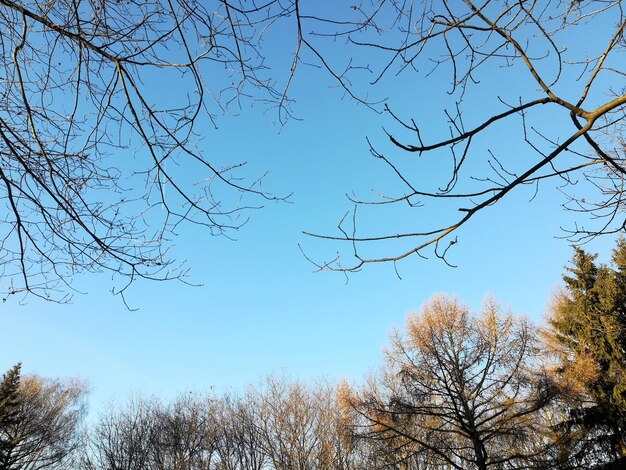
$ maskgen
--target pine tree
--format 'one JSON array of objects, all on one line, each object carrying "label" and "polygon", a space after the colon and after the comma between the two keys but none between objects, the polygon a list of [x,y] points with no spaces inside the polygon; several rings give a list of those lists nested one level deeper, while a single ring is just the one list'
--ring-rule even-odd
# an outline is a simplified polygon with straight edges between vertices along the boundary
[{"label": "pine tree", "polygon": [[0,383],[0,470],[2,470],[10,468],[11,456],[12,451],[15,445],[15,439],[9,429],[19,422],[20,395],[19,390],[21,378],[21,363],[19,363],[4,374]]},{"label": "pine tree", "polygon": [[19,399],[19,390],[21,367],[21,363],[20,362],[4,374],[0,383],[0,430],[16,421],[18,411]]},{"label": "pine tree", "polygon": [[571,419],[567,426],[586,430],[592,446],[598,453],[616,459],[626,456],[626,246],[626,242],[621,238],[613,252],[612,266],[596,265],[596,256],[576,247],[571,263],[564,274],[565,290],[556,300],[549,323],[551,340],[558,345],[561,353],[560,375],[564,382],[579,389],[587,398],[570,410]]}]

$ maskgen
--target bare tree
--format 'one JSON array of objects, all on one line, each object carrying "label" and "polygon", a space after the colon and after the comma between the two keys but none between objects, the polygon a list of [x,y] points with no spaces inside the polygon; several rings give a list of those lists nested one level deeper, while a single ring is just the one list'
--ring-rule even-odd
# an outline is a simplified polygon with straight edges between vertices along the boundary
[{"label": "bare tree", "polygon": [[86,470],[110,469],[131,470],[161,469],[166,470],[208,470],[216,467],[217,451],[222,431],[218,413],[220,402],[211,397],[200,396],[189,394],[178,398],[169,404],[147,399],[136,399],[121,407],[112,407],[102,415],[89,437],[83,459],[82,467]]},{"label": "bare tree", "polygon": [[369,461],[359,442],[352,433],[349,423],[345,421],[340,402],[340,387],[329,383],[320,382],[315,385],[308,402],[318,413],[318,417],[315,432],[319,440],[315,468],[322,470],[357,470],[374,468],[373,463]]},{"label": "bare tree", "polygon": [[261,390],[257,390],[257,401],[256,405],[260,411],[258,424],[262,437],[262,447],[273,469],[278,470],[314,468],[317,450],[320,445],[319,439],[315,432],[317,410],[309,406],[307,389],[301,384],[291,384],[283,378],[269,377]]},{"label": "bare tree", "polygon": [[287,110],[287,97],[274,88],[275,81],[266,74],[260,47],[264,29],[290,12],[291,2],[268,1],[262,5],[253,0],[198,2],[194,0],[117,1],[109,0],[16,1],[0,0],[0,159],[0,197],[2,201],[0,236],[0,289],[5,295],[30,292],[48,299],[66,300],[74,273],[109,270],[117,280],[113,291],[121,293],[134,278],[167,279],[182,277],[186,270],[168,254],[169,243],[179,223],[188,222],[205,227],[211,235],[228,235],[246,223],[247,211],[265,200],[278,199],[261,188],[261,180],[241,173],[243,162],[231,163],[212,154],[210,146],[200,141],[205,129],[213,125],[214,115],[238,106],[249,97]]},{"label": "bare tree", "polygon": [[128,405],[124,408],[117,409],[111,405],[109,409],[103,413],[89,435],[80,467],[86,470],[94,470],[114,468],[121,470],[143,470],[149,468],[151,440],[155,423],[153,418],[155,409],[157,405],[154,401],[136,399],[130,401]]},{"label": "bare tree", "polygon": [[0,423],[0,470],[36,470],[53,468],[58,469],[69,468],[69,461],[80,444],[80,427],[85,409],[85,388],[81,383],[74,381],[53,381],[34,376],[19,378],[18,368],[18,393],[12,404],[10,419]]},{"label": "bare tree", "polygon": [[372,467],[364,463],[356,443],[348,432],[339,409],[335,387],[325,384],[310,388],[299,382],[289,382],[285,379],[270,376],[262,387],[252,392],[254,407],[258,411],[256,421],[261,438],[261,446],[271,467],[276,470],[353,470]]},{"label": "bare tree", "polygon": [[218,470],[262,470],[266,468],[267,456],[263,450],[262,437],[258,423],[259,412],[252,394],[248,393],[243,397],[225,397],[221,402],[221,411],[218,415],[221,428],[221,434],[219,444],[216,451],[218,455]]},{"label": "bare tree", "polygon": [[[624,55],[626,19],[621,1],[472,1],[427,0],[420,2],[389,0],[378,2],[359,1],[342,17],[331,17],[303,2],[296,2],[300,35],[299,54],[309,53],[325,67],[348,95],[372,107],[386,112],[393,130],[387,134],[391,146],[370,145],[372,155],[385,164],[398,181],[396,192],[382,191],[371,197],[351,196],[356,211],[340,221],[338,235],[314,233],[308,235],[345,243],[348,248],[342,256],[318,264],[320,269],[354,271],[370,263],[396,262],[412,255],[425,256],[429,249],[445,260],[449,248],[457,242],[457,229],[522,186],[529,186],[536,192],[541,185],[553,184],[565,194],[565,208],[588,215],[567,234],[575,241],[624,230],[624,132],[626,105]],[[376,85],[398,88],[404,86],[440,89],[443,82],[451,98],[442,102],[439,110],[415,102],[415,116],[398,115],[387,105],[378,105],[368,98]],[[373,206],[398,205],[397,227],[386,227],[383,233],[368,232],[359,222]],[[440,220],[415,216],[423,205],[439,208],[448,216]],[[327,41],[344,42],[344,64],[327,52]],[[499,148],[492,143],[501,132],[506,132],[507,146]],[[441,116],[440,132],[423,130],[437,118]],[[402,81],[395,76],[414,73],[412,80]],[[480,82],[486,80],[506,85],[495,88]],[[358,218],[355,207],[363,207]],[[407,228],[407,220],[418,220]]]},{"label": "bare tree", "polygon": [[219,406],[217,400],[207,397],[199,397],[191,395],[182,396],[169,406],[156,410],[150,445],[150,464],[149,468],[161,470],[210,470],[219,444],[219,438],[221,434],[221,423],[216,419]]},{"label": "bare tree", "polygon": [[493,302],[488,302],[480,316],[474,316],[455,300],[445,297],[436,297],[423,306],[421,314],[408,317],[406,335],[395,334],[384,366],[379,377],[374,377],[362,390],[344,394],[344,400],[357,416],[356,434],[368,440],[374,440],[387,460],[398,464],[398,468],[447,468],[462,469],[537,468],[544,464],[552,444],[552,433],[541,413],[555,396],[546,375],[534,371],[536,347],[533,330],[525,320],[502,314]]}]

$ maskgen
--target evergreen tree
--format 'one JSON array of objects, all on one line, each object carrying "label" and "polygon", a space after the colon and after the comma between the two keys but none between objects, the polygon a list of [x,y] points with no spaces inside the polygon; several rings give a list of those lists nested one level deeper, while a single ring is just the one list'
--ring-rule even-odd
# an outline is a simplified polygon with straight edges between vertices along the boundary
[{"label": "evergreen tree", "polygon": [[560,353],[559,376],[571,390],[577,390],[579,399],[570,409],[570,420],[564,424],[571,431],[574,427],[585,431],[588,445],[581,448],[580,453],[589,453],[590,449],[612,460],[626,456],[626,247],[626,242],[621,238],[613,252],[612,266],[596,265],[596,255],[592,255],[579,248],[575,248],[571,264],[564,276],[565,290],[556,299],[549,323],[550,327],[549,337]]},{"label": "evergreen tree", "polygon": [[20,398],[19,391],[20,383],[21,363],[19,363],[4,374],[0,383],[0,469],[10,468],[9,463],[11,459],[11,454],[15,444],[15,439],[8,430],[19,421],[19,412]]},{"label": "evergreen tree", "polygon": [[19,398],[19,387],[20,381],[21,363],[20,362],[4,374],[0,383],[0,429],[9,424],[15,422],[18,410]]}]

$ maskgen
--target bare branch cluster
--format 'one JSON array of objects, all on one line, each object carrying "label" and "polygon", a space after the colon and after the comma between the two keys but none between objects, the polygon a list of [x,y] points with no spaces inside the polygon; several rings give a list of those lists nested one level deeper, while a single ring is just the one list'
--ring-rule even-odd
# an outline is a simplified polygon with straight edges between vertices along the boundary
[{"label": "bare branch cluster", "polygon": [[[485,209],[497,203],[522,186],[533,186],[535,194],[541,185],[550,182],[566,195],[565,208],[586,214],[587,225],[577,226],[568,233],[572,240],[581,241],[596,235],[624,231],[626,221],[623,215],[624,162],[625,72],[623,64],[625,17],[621,1],[549,1],[484,2],[433,0],[420,2],[390,1],[360,3],[346,21],[301,14],[301,20],[314,30],[316,43],[306,43],[321,50],[324,40],[344,38],[353,57],[364,52],[371,81],[363,86],[353,83],[324,63],[350,94],[364,100],[368,89],[380,83],[408,83],[398,77],[413,73],[421,87],[438,86],[443,78],[449,84],[450,108],[442,107],[444,136],[424,135],[436,112],[415,102],[415,118],[404,118],[387,105],[383,107],[396,131],[386,133],[392,146],[387,154],[370,143],[371,154],[382,161],[398,179],[395,194],[377,194],[374,198],[350,197],[356,206],[393,205],[414,209],[445,201],[447,222],[429,227],[427,221],[413,229],[366,234],[357,229],[356,216],[342,219],[337,236],[310,232],[311,236],[346,243],[351,247],[348,259],[336,258],[316,265],[323,270],[355,271],[370,263],[396,262],[412,255],[424,256],[430,250],[445,261],[448,249],[456,243],[458,230]],[[433,160],[445,160],[451,171],[446,174],[428,172]],[[491,93],[480,82],[486,80],[516,84]],[[509,143],[505,150],[492,150],[492,143],[505,129]],[[407,171],[405,163],[388,154],[397,152],[415,158],[415,166]],[[424,185],[424,173],[429,174],[435,188]]]},{"label": "bare branch cluster", "polygon": [[246,163],[224,164],[201,139],[218,113],[230,112],[250,97],[288,110],[288,101],[267,75],[260,47],[264,29],[290,13],[291,2],[241,0],[206,2],[191,0],[74,0],[25,2],[2,0],[0,4],[0,186],[1,208],[0,259],[1,291],[6,295],[27,291],[49,299],[66,300],[73,274],[86,271],[109,271],[118,278],[117,293],[138,277],[159,280],[183,277],[185,270],[168,255],[169,240],[180,223],[189,222],[206,227],[211,235],[230,235],[247,221],[247,212],[266,200],[281,199],[264,191],[260,179],[245,180],[240,168]]}]

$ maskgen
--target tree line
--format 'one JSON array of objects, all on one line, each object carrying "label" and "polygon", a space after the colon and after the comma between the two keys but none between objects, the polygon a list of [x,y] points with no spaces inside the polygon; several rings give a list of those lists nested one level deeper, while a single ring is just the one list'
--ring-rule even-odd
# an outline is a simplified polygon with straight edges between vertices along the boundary
[{"label": "tree line", "polygon": [[141,397],[107,407],[88,427],[85,423],[86,389],[84,383],[21,375],[20,363],[5,373],[0,384],[0,470],[74,469],[89,470],[240,470],[481,469],[621,469],[626,463],[626,240],[619,239],[610,265],[598,264],[595,256],[577,247],[563,277],[564,286],[555,296],[545,325],[538,326],[501,308],[495,300],[487,299],[479,312],[474,312],[457,299],[443,295],[433,296],[418,312],[408,316],[404,329],[393,332],[381,366],[360,384],[318,382],[310,385],[275,375],[237,395],[185,394],[172,401]]}]

